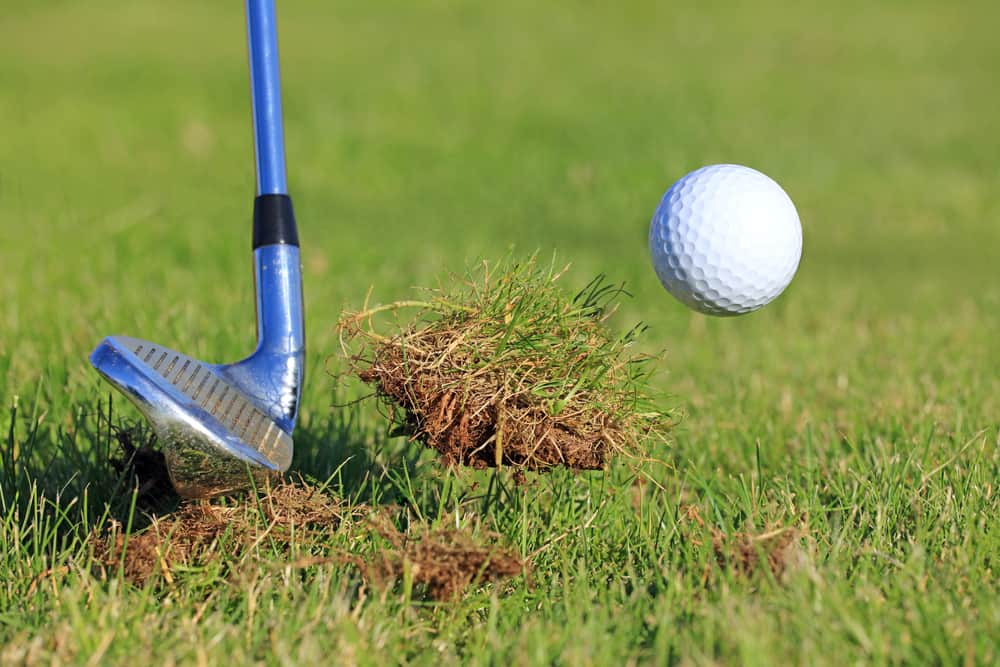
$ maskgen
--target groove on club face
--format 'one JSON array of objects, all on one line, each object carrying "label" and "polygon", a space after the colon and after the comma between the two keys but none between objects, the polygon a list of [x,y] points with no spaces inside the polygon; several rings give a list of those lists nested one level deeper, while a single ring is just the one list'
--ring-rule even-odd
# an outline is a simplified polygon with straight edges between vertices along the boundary
[{"label": "groove on club face", "polygon": [[[242,392],[217,377],[213,379],[212,389],[199,400],[197,392],[188,393],[188,389],[199,376],[203,376],[203,384],[213,377],[213,372],[203,364],[175,353],[156,348],[143,341],[138,341],[134,344],[133,354],[148,362],[150,358],[158,359],[151,369],[209,413],[238,438],[254,449],[261,452],[273,452],[280,443],[282,433],[264,412],[255,407]],[[253,431],[248,430],[251,423],[258,424]],[[174,375],[175,367],[180,367]],[[162,363],[169,358],[168,363]]]},{"label": "groove on club face", "polygon": [[[236,436],[258,451],[271,451],[276,444],[277,434],[269,431],[264,433],[254,432],[255,438],[247,438],[247,426],[254,421],[261,425],[271,421],[263,412],[252,405],[249,399],[238,390],[229,385],[225,385],[220,378],[214,378],[211,390],[199,401],[197,392],[189,393],[189,389],[199,377],[203,376],[202,385],[197,385],[199,389],[212,377],[212,371],[193,359],[182,359],[181,354],[160,352],[159,361],[151,367],[164,379],[218,420]],[[134,343],[133,351],[137,357],[147,360],[157,356],[158,349],[144,342]],[[221,385],[221,394],[215,399],[216,391]],[[260,436],[269,435],[269,440],[265,442]],[[178,365],[181,369],[171,376],[172,372]],[[164,367],[162,362],[170,356],[170,360]],[[228,401],[228,407],[221,409]]]},{"label": "groove on club face", "polygon": [[228,367],[209,365],[163,347],[133,338],[109,337],[93,352],[91,360],[95,367],[139,408],[154,427],[163,449],[171,479],[179,494],[188,497],[206,497],[246,487],[252,475],[260,484],[289,467],[292,449],[292,438],[267,412],[267,406],[259,404],[224,373]]}]

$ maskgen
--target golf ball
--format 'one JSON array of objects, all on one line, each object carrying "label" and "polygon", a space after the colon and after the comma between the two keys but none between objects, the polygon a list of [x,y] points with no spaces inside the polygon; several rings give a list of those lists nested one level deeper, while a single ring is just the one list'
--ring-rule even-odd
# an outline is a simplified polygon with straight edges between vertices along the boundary
[{"label": "golf ball", "polygon": [[666,289],[685,305],[703,313],[721,316],[737,315],[755,311],[773,300],[788,286],[799,264],[802,246],[802,230],[795,206],[781,187],[768,176],[745,166],[723,164],[707,166],[685,175],[666,192],[653,215],[650,228],[649,243],[656,274]]}]

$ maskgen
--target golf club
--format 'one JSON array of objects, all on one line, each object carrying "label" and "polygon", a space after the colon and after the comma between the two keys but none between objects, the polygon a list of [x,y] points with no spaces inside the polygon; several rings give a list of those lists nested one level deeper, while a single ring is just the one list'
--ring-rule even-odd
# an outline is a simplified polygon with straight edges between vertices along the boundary
[{"label": "golf club", "polygon": [[292,440],[303,377],[304,337],[299,245],[291,201],[287,193],[274,0],[246,0],[257,189],[253,217],[253,251],[258,345],[252,356],[232,364],[212,365],[147,341],[124,336],[108,336],[89,357],[97,371],[136,405],[152,426],[160,442],[173,485],[184,498],[207,497],[240,489],[284,471],[290,466],[293,449]]}]

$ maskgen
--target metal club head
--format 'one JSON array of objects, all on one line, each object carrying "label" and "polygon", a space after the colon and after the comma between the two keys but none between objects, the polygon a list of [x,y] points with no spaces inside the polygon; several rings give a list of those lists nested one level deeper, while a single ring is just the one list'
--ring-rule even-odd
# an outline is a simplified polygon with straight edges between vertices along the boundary
[{"label": "metal club head", "polygon": [[180,495],[187,497],[208,497],[247,487],[252,478],[259,483],[288,469],[292,459],[294,429],[303,374],[303,318],[298,246],[274,243],[254,250],[258,324],[258,347],[252,356],[233,364],[211,365],[157,344],[125,336],[107,337],[92,353],[89,360],[104,377],[134,403],[152,425],[163,450],[172,483]]}]

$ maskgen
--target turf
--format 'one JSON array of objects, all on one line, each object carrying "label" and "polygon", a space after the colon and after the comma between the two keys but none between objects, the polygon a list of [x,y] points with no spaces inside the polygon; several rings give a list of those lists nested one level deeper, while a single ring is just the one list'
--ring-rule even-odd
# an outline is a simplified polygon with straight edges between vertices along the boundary
[{"label": "turf", "polygon": [[[116,664],[221,662],[384,664],[871,663],[996,663],[1000,658],[1000,488],[1000,365],[995,338],[1000,326],[998,163],[997,5],[979,0],[952,7],[936,2],[665,3],[289,2],[280,6],[289,165],[303,241],[309,360],[294,466],[349,503],[396,507],[415,526],[468,525],[499,533],[533,566],[530,576],[474,587],[457,600],[433,604],[413,596],[405,581],[387,591],[366,587],[350,564],[309,560],[326,552],[373,553],[379,541],[339,530],[301,555],[270,543],[178,573],[167,586],[141,588],[95,572],[86,536],[112,519],[141,523],[108,460],[115,446],[105,416],[125,425],[137,417],[89,369],[85,356],[105,333],[137,334],[206,360],[234,360],[253,345],[248,219],[252,184],[243,16],[223,3],[13,1],[0,27],[0,374],[0,662]],[[573,262],[565,280],[582,287],[599,272],[635,293],[618,314],[622,328],[642,319],[649,350],[667,349],[667,365],[658,382],[685,415],[649,484],[622,465],[604,473],[550,473],[517,487],[505,473],[443,471],[422,447],[391,436],[373,404],[339,408],[363,389],[339,385],[326,373],[342,308],[359,306],[370,286],[377,302],[398,300],[479,258],[495,258],[511,247]],[[709,320],[670,301],[648,266],[644,239],[649,216],[664,188],[689,169],[721,160],[749,164],[778,179],[796,202],[805,228],[804,262],[788,294],[762,312],[736,320]]]},{"label": "turf", "polygon": [[[558,465],[577,470],[605,470],[615,455],[645,461],[664,440],[677,418],[661,408],[648,383],[657,357],[632,351],[644,326],[636,325],[622,333],[613,332],[606,323],[617,311],[618,300],[628,293],[599,276],[582,289],[568,294],[559,281],[567,269],[530,258],[518,261],[484,262],[463,275],[454,273],[449,289],[426,291],[427,300],[396,302],[345,313],[338,324],[345,372],[371,386],[396,430],[439,451],[443,467],[458,464],[477,468],[510,466],[524,479],[524,470],[547,470]],[[396,325],[375,322],[390,314],[397,316]],[[397,318],[409,309],[409,319],[401,325]]]}]

